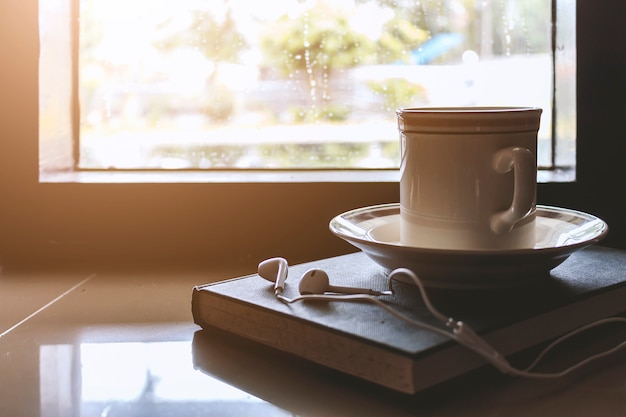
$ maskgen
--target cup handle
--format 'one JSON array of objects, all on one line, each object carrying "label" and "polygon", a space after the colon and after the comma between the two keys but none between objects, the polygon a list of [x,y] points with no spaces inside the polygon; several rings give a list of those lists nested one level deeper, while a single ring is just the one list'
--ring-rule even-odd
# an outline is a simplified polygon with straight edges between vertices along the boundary
[{"label": "cup handle", "polygon": [[502,235],[510,232],[516,223],[527,216],[532,210],[535,199],[536,189],[536,163],[534,155],[529,149],[521,147],[508,147],[498,151],[494,156],[493,163],[493,169],[501,175],[514,170],[514,187],[513,198],[511,206],[505,210],[492,215],[490,225],[493,232],[497,235]]}]

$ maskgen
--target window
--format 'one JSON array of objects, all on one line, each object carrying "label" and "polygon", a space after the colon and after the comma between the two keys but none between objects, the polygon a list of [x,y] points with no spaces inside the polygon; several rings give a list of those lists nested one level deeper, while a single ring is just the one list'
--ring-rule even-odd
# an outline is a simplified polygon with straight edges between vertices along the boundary
[{"label": "window", "polygon": [[[374,204],[398,201],[398,188],[393,176],[380,178],[377,171],[338,178],[335,171],[302,177],[295,173],[254,173],[256,180],[229,176],[230,182],[202,177],[182,184],[172,177],[165,180],[132,176],[113,182],[108,180],[40,182],[39,177],[39,94],[40,32],[38,0],[6,0],[0,3],[0,56],[4,57],[0,71],[0,253],[4,267],[12,260],[32,263],[44,259],[64,259],[69,261],[103,259],[108,262],[143,259],[151,262],[240,263],[252,269],[263,257],[283,255],[292,263],[353,251],[352,247],[328,233],[328,221],[340,212]],[[626,2],[558,2],[567,8],[576,7],[576,123],[577,127],[576,182],[542,183],[538,190],[538,201],[543,204],[574,208],[596,214],[608,222],[610,229],[606,244],[626,247],[626,206],[622,199],[625,177],[623,169],[624,145],[623,131],[626,63],[623,58],[626,48],[620,40],[625,36]]]},{"label": "window", "polygon": [[[522,105],[544,108],[539,139],[538,165],[544,170],[575,167],[575,64],[574,7],[552,8],[552,0],[485,2],[454,0],[429,0],[422,2],[382,2],[374,0],[310,1],[282,0],[270,8],[251,0],[158,2],[143,0],[50,0],[41,3],[40,132],[42,171],[70,170],[327,169],[398,169],[399,146],[394,109],[404,106]],[[558,18],[557,30],[551,32],[551,21]]]}]

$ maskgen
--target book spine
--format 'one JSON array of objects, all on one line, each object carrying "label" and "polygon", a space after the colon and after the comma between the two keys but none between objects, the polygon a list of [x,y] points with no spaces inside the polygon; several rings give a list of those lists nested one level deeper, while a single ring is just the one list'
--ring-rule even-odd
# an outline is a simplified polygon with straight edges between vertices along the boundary
[{"label": "book spine", "polygon": [[235,300],[228,300],[207,290],[195,289],[193,293],[192,312],[195,323],[202,327],[211,326],[236,334],[291,354],[296,354],[314,362],[395,390],[406,393],[415,393],[413,360],[400,353],[364,343],[343,335],[318,328],[305,322],[285,318],[279,313],[266,312]]}]

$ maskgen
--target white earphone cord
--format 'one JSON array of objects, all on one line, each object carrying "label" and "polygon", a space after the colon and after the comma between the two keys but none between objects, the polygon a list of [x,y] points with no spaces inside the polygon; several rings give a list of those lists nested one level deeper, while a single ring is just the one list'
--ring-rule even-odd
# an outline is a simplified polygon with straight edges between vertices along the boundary
[{"label": "white earphone cord", "polygon": [[391,290],[391,284],[396,275],[403,274],[409,276],[418,288],[428,310],[437,318],[453,329],[453,334],[446,333],[458,342],[482,355],[504,373],[531,378],[555,378],[562,377],[582,367],[590,362],[612,354],[626,346],[626,340],[611,348],[591,356],[571,366],[560,372],[547,373],[531,372],[551,350],[565,341],[592,328],[605,324],[618,322],[626,323],[626,317],[612,317],[598,320],[573,330],[556,339],[540,352],[536,359],[527,367],[523,370],[512,367],[505,358],[501,355],[482,338],[475,333],[469,326],[465,326],[462,322],[447,318],[436,309],[432,304],[421,281],[412,270],[404,268],[399,268],[391,272],[389,279],[389,285]]},{"label": "white earphone cord", "polygon": [[288,304],[306,300],[329,301],[366,301],[376,304],[397,318],[417,327],[425,329],[450,338],[481,355],[503,373],[522,377],[547,379],[562,377],[582,367],[592,361],[611,355],[626,346],[626,340],[611,348],[591,356],[559,372],[549,373],[531,372],[551,350],[568,339],[585,331],[598,326],[610,323],[626,323],[626,317],[612,317],[596,321],[576,329],[558,338],[541,351],[537,357],[529,366],[522,370],[512,367],[509,362],[481,337],[474,332],[471,328],[462,322],[446,316],[439,312],[432,304],[421,281],[413,271],[405,268],[399,268],[392,271],[389,277],[389,290],[393,292],[392,281],[399,275],[407,275],[417,286],[426,307],[432,315],[452,330],[450,331],[422,322],[415,320],[400,313],[390,307],[379,299],[365,294],[336,295],[326,294],[304,295],[293,298],[288,298],[282,295],[282,291],[276,291],[276,297],[281,301]]}]

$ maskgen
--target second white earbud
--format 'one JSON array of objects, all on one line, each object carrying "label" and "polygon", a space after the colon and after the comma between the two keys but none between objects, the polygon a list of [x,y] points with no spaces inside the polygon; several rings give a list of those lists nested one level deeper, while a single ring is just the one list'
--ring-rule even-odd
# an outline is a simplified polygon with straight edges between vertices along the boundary
[{"label": "second white earbud", "polygon": [[330,284],[327,273],[323,270],[314,268],[305,272],[302,277],[299,284],[299,291],[301,295],[323,294],[327,292],[330,292],[346,294],[354,294],[383,295],[391,295],[392,291],[378,291],[371,289],[354,287],[336,286]]}]

